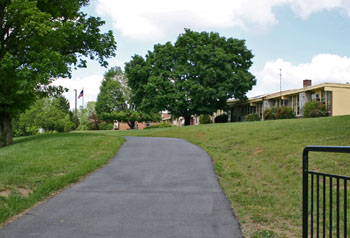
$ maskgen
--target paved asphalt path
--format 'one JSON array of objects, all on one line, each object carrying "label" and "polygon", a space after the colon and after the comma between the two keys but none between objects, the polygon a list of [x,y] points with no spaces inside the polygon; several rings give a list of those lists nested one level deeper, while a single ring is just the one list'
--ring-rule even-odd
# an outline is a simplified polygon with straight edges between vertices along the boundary
[{"label": "paved asphalt path", "polygon": [[242,238],[238,222],[234,219],[231,208],[222,191],[214,174],[210,157],[202,149],[184,140],[168,138],[156,138],[126,137],[127,140],[113,160],[106,166],[85,179],[84,181],[69,188],[33,209],[18,219],[0,229],[0,238],[81,238],[100,237],[117,238],[225,238]]}]

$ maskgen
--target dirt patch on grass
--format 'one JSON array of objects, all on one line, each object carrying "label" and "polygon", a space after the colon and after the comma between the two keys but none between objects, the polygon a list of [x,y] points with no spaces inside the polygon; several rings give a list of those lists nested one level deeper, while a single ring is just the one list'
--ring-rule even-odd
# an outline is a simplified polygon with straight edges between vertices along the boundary
[{"label": "dirt patch on grass", "polygon": [[94,159],[98,159],[98,157],[105,151],[97,151],[91,155],[90,158]]},{"label": "dirt patch on grass", "polygon": [[66,172],[60,172],[55,174],[57,176],[62,176],[66,175]]},{"label": "dirt patch on grass", "polygon": [[11,192],[11,190],[3,190],[5,191],[0,191],[0,196],[8,198]]},{"label": "dirt patch on grass", "polygon": [[17,189],[21,194],[22,196],[27,197],[29,196],[32,191],[31,189],[25,188],[17,188]]},{"label": "dirt patch on grass", "polygon": [[252,154],[255,155],[260,153],[264,151],[261,147],[256,147],[253,152]]},{"label": "dirt patch on grass", "polygon": [[25,197],[28,197],[32,191],[33,190],[26,188],[16,187],[12,189],[8,189],[1,191],[0,192],[0,196],[8,198],[10,195],[12,191],[16,192],[20,194]]}]

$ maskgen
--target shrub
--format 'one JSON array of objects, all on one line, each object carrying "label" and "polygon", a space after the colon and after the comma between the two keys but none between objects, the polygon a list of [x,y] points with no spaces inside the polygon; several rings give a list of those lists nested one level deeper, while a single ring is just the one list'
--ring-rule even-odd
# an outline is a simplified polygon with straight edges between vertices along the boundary
[{"label": "shrub", "polygon": [[13,131],[13,135],[14,137],[18,137],[23,136],[23,130],[19,129],[14,129]]},{"label": "shrub", "polygon": [[100,130],[111,130],[113,129],[113,125],[112,123],[102,122],[98,124],[99,131]]},{"label": "shrub", "polygon": [[54,130],[61,133],[62,132],[64,132],[65,124],[65,120],[63,119],[58,119],[54,124]]},{"label": "shrub", "polygon": [[258,114],[254,113],[253,114],[249,114],[245,117],[245,121],[260,121],[260,116]]},{"label": "shrub", "polygon": [[74,130],[75,126],[73,122],[69,121],[65,123],[64,130],[65,132],[69,132],[73,130]]},{"label": "shrub", "polygon": [[209,115],[201,115],[200,118],[200,124],[210,124],[211,122]]},{"label": "shrub", "polygon": [[144,128],[145,129],[152,129],[159,128],[159,125],[153,125],[149,126]]},{"label": "shrub", "polygon": [[90,121],[87,125],[88,130],[99,130],[100,128],[99,129],[99,124],[93,121]]},{"label": "shrub", "polygon": [[106,129],[107,130],[113,130],[113,123],[108,123]]},{"label": "shrub", "polygon": [[39,130],[39,128],[35,126],[29,126],[25,128],[25,135],[33,135],[38,134]]},{"label": "shrub", "polygon": [[222,114],[215,117],[215,123],[227,123],[228,121],[228,115],[226,114]]},{"label": "shrub", "polygon": [[80,124],[77,129],[77,130],[82,131],[88,130],[87,125]]},{"label": "shrub", "polygon": [[295,115],[292,108],[291,107],[287,107],[281,106],[277,111],[275,115],[275,118],[278,119],[288,119],[295,118]]},{"label": "shrub", "polygon": [[264,120],[274,120],[276,115],[277,109],[278,108],[275,107],[267,109],[264,111]]},{"label": "shrub", "polygon": [[149,129],[160,128],[164,128],[171,127],[171,124],[167,122],[161,122],[160,124],[156,125],[152,125],[148,127],[143,128],[145,129]]},{"label": "shrub", "polygon": [[171,127],[171,124],[167,122],[162,122],[159,124],[159,128],[162,128]]},{"label": "shrub", "polygon": [[328,116],[328,113],[326,109],[325,105],[322,104],[315,101],[311,101],[313,102],[309,102],[304,105],[304,116],[305,118],[316,117],[323,117]]}]

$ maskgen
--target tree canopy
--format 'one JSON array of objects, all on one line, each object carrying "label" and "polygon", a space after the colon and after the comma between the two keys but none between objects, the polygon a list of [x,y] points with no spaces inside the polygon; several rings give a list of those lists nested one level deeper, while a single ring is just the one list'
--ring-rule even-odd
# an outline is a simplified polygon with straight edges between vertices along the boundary
[{"label": "tree canopy", "polygon": [[131,129],[134,129],[136,122],[149,121],[158,121],[161,119],[158,113],[147,113],[134,110],[134,105],[130,103],[130,89],[127,85],[127,79],[124,73],[120,67],[113,67],[104,74],[104,79],[100,88],[100,92],[97,98],[96,107],[96,112],[99,119],[108,122],[112,122],[116,120],[120,122],[124,122],[128,124]]},{"label": "tree canopy", "polygon": [[120,111],[128,109],[127,100],[127,95],[125,87],[121,79],[125,80],[123,73],[119,67],[114,67],[116,68],[112,68],[105,73],[104,78],[100,87],[100,91],[97,98],[95,110],[96,109],[97,117],[102,118],[102,113],[109,113],[115,111]]},{"label": "tree canopy", "polygon": [[173,116],[183,116],[185,119],[185,124],[188,125],[190,120],[191,115],[211,114],[219,109],[226,109],[228,98],[244,98],[247,91],[252,89],[252,86],[256,84],[255,77],[248,71],[252,64],[253,53],[246,48],[244,40],[222,37],[217,33],[195,32],[185,28],[185,32],[179,36],[174,44],[169,42],[155,45],[153,51],[149,51],[145,58],[138,55],[133,56],[132,60],[126,64],[125,70],[128,80],[128,84],[132,91],[131,100],[136,106],[138,110],[153,112],[157,112],[165,110],[169,111]]},{"label": "tree canopy", "polygon": [[44,0],[5,0],[0,2],[0,121],[0,146],[12,144],[12,132],[11,119],[26,109],[37,99],[41,97],[61,93],[63,88],[50,85],[57,77],[70,77],[72,70],[81,67],[86,67],[86,58],[95,59],[103,66],[107,66],[107,58],[115,55],[116,45],[112,32],[101,33],[100,28],[104,23],[99,17],[89,17],[80,11],[81,7],[85,6],[90,2],[86,0],[54,0],[50,1]]},{"label": "tree canopy", "polygon": [[51,131],[64,132],[71,131],[74,127],[73,118],[73,114],[69,110],[69,103],[67,99],[61,96],[54,98],[44,98],[38,100],[24,112],[14,119],[14,124],[13,126],[16,136],[21,136],[26,135],[37,134],[40,127],[46,131]]}]

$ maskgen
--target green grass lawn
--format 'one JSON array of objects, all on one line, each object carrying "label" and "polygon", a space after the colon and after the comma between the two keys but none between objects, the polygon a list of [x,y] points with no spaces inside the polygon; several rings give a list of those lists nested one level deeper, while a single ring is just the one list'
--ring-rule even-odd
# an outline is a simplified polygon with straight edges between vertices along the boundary
[{"label": "green grass lawn", "polygon": [[[120,132],[125,135],[154,136],[183,138],[201,147],[208,152],[214,162],[214,168],[219,178],[219,181],[241,224],[246,237],[301,237],[301,230],[302,218],[301,214],[302,204],[302,152],[305,145],[350,145],[350,116],[339,117],[310,119],[298,119],[255,122],[234,123],[203,125],[177,128],[154,129],[139,131]],[[350,155],[310,153],[310,168],[324,172],[337,173],[349,176],[350,168]]]},{"label": "green grass lawn", "polygon": [[[302,186],[301,173],[303,148],[307,145],[350,145],[350,116],[328,118],[280,120],[260,122],[231,123],[193,126],[178,128],[153,129],[140,131],[111,131],[81,132],[65,134],[50,134],[19,138],[14,145],[0,149],[0,221],[3,221],[42,200],[69,184],[77,181],[85,175],[106,163],[113,156],[124,141],[120,135],[154,136],[183,138],[201,147],[208,152],[214,162],[214,168],[217,174],[221,185],[231,203],[242,226],[245,236],[254,238],[265,237],[301,237],[301,214]],[[319,154],[310,153],[310,168],[324,172],[349,175],[350,167],[350,155]]]},{"label": "green grass lawn", "polygon": [[47,134],[35,136],[19,138],[15,140],[15,144],[7,147],[0,148],[0,224],[10,217],[30,207],[54,193],[69,184],[77,181],[85,175],[106,163],[110,159],[115,155],[124,140],[116,133],[96,133],[84,132],[81,133]]}]

